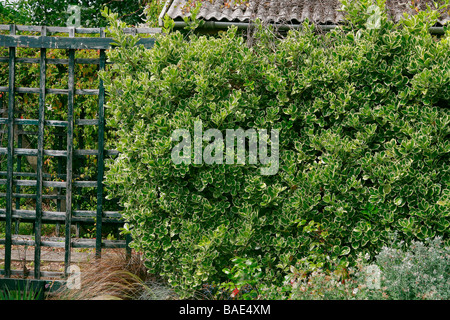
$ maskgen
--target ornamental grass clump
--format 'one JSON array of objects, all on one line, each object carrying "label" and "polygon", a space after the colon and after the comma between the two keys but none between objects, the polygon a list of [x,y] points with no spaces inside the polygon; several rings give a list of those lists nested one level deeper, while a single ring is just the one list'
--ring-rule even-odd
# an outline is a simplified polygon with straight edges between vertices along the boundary
[{"label": "ornamental grass clump", "polygon": [[139,254],[133,254],[129,257],[123,252],[110,252],[103,255],[101,259],[97,259],[90,263],[82,266],[79,275],[79,287],[72,281],[68,281],[68,284],[62,287],[52,294],[51,299],[54,300],[171,300],[176,299],[175,293],[163,282],[148,273]]},{"label": "ornamental grass clump", "polygon": [[[345,2],[348,22],[326,34],[319,33],[308,23],[282,37],[276,37],[270,28],[257,28],[250,47],[235,27],[214,37],[167,30],[156,36],[155,48],[147,49],[136,45],[138,37],[124,34],[123,24],[112,14],[110,31],[118,47],[108,53],[108,59],[114,63],[108,71],[101,74],[109,95],[107,106],[113,115],[108,124],[117,128],[119,156],[109,162],[106,183],[111,191],[110,197],[118,197],[124,209],[125,229],[133,237],[132,248],[143,252],[149,272],[162,276],[175,288],[182,298],[191,296],[206,283],[220,283],[228,280],[224,270],[233,266],[232,258],[253,259],[262,269],[261,283],[282,283],[291,266],[306,257],[317,266],[327,268],[331,262],[347,267],[355,263],[358,254],[374,256],[389,242],[389,233],[396,231],[405,242],[441,236],[444,243],[449,246],[450,206],[450,31],[438,38],[428,32],[440,13],[429,9],[395,23],[388,19],[381,3],[379,20],[373,26],[368,24],[370,0]],[[195,162],[195,154],[183,154],[185,162],[175,164],[171,156],[181,142],[171,138],[174,131],[182,129],[192,138],[186,147],[195,145],[195,123],[200,123],[204,133],[211,129],[219,135],[231,129],[279,130],[278,171],[271,175],[261,175],[261,169],[267,164],[249,161],[252,154],[246,150],[244,164],[211,163]],[[200,141],[201,151],[215,146],[213,136]]]}]

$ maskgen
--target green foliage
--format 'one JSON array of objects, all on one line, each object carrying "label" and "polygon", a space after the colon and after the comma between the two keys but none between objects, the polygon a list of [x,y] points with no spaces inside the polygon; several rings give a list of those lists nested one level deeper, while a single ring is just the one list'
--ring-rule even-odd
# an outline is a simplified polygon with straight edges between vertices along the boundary
[{"label": "green foliage", "polygon": [[262,278],[262,272],[261,268],[254,259],[247,259],[236,257],[231,260],[234,266],[230,269],[226,268],[222,270],[228,277],[230,281],[222,284],[218,287],[225,290],[221,292],[232,292],[232,295],[240,299],[249,300],[257,299],[259,295],[258,287]]},{"label": "green foliage", "polygon": [[77,5],[81,7],[81,26],[86,27],[95,27],[104,26],[105,22],[102,18],[100,11],[107,2],[110,9],[120,13],[127,22],[131,24],[139,23],[143,22],[142,18],[138,15],[144,10],[139,1],[125,0],[127,1],[110,1],[105,0],[87,1],[83,0],[79,1],[73,1],[67,0],[63,1],[47,0],[42,1],[32,1],[26,2],[30,12],[33,12],[32,18],[32,23],[36,23],[45,25],[60,26],[65,26],[71,14],[68,9],[69,5]]},{"label": "green foliage", "polygon": [[27,12],[24,6],[23,1],[15,1],[8,0],[4,1],[0,1],[0,24],[8,24],[12,23],[19,24],[26,24],[29,20]]},{"label": "green foliage", "polygon": [[[380,9],[381,18],[372,29],[359,21],[359,11],[352,11],[349,24],[322,35],[306,22],[301,30],[289,32],[283,39],[274,38],[263,28],[250,48],[234,27],[217,37],[190,35],[185,39],[179,31],[158,36],[156,46],[150,50],[134,46],[138,38],[123,34],[116,15],[110,16],[111,31],[119,47],[109,53],[109,59],[115,63],[109,72],[102,74],[110,96],[109,107],[113,115],[109,125],[117,126],[119,158],[110,162],[106,180],[112,191],[111,195],[120,197],[133,239],[132,247],[144,252],[150,271],[163,276],[185,297],[191,295],[202,283],[227,280],[221,269],[232,268],[229,263],[234,256],[253,260],[262,268],[262,282],[281,283],[293,264],[303,260],[328,270],[334,263],[344,268],[354,263],[358,254],[374,256],[390,241],[389,233],[396,230],[407,243],[440,235],[449,246],[450,206],[450,108],[450,32],[438,39],[423,31],[434,24],[432,11],[393,24]],[[260,165],[174,165],[170,153],[176,142],[171,140],[172,131],[183,128],[193,132],[194,121],[202,120],[204,131],[211,128],[221,130],[241,128],[280,129],[280,171],[274,176],[260,176]]]},{"label": "green foliage", "polygon": [[365,299],[370,291],[359,289],[357,281],[350,281],[342,282],[339,277],[339,276],[334,273],[327,273],[321,270],[313,272],[308,278],[303,279],[296,283],[292,293],[289,299],[296,300],[365,300]]},{"label": "green foliage", "polygon": [[131,25],[135,25],[146,23],[152,27],[157,27],[158,17],[164,4],[163,0],[123,0],[119,1],[103,0],[41,0],[37,1],[33,0],[20,0],[17,2],[5,1],[5,5],[0,3],[0,23],[8,24],[10,23],[55,26],[66,26],[74,12],[69,9],[69,6],[76,6],[80,7],[80,19],[81,27],[102,27],[106,26],[106,20],[101,16],[101,11],[106,5],[112,11],[118,13],[121,19]]},{"label": "green foliage", "polygon": [[[376,257],[375,264],[369,265],[366,260],[359,258],[356,268],[349,268],[347,277],[343,278],[338,268],[333,271],[318,268],[306,276],[298,277],[298,273],[293,272],[290,276],[292,287],[290,298],[296,300],[379,300],[383,299],[396,300],[448,300],[450,293],[450,247],[444,247],[440,238],[436,236],[433,240],[429,239],[425,242],[413,241],[408,247],[402,242],[395,242],[388,246],[384,247]],[[368,266],[377,266],[379,271],[379,277],[371,278],[368,272]]]},{"label": "green foliage", "polygon": [[32,289],[27,285],[25,288],[17,290],[10,290],[10,289],[6,287],[2,290],[0,290],[0,301],[13,300],[37,300],[41,292],[42,291],[37,291],[33,289]]}]

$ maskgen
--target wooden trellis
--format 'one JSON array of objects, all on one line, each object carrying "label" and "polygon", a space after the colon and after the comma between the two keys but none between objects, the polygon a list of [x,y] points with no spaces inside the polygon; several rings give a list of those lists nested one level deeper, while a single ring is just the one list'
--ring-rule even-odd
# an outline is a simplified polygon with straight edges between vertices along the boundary
[{"label": "wooden trellis", "polygon": [[[112,39],[106,37],[103,28],[72,28],[37,26],[0,25],[0,30],[9,31],[9,35],[0,35],[0,47],[9,47],[9,57],[0,57],[1,68],[8,65],[9,75],[8,86],[0,86],[0,91],[7,100],[7,117],[0,118],[0,125],[6,126],[7,146],[0,148],[0,153],[7,156],[7,170],[0,179],[0,185],[6,185],[6,191],[0,195],[6,198],[6,208],[0,208],[0,221],[6,221],[5,238],[0,241],[5,247],[4,267],[0,272],[6,278],[16,275],[21,275],[23,271],[11,269],[11,245],[34,246],[34,278],[55,277],[57,273],[41,271],[41,246],[64,248],[64,256],[65,272],[58,274],[64,278],[71,263],[71,248],[95,248],[96,256],[100,258],[102,248],[128,248],[129,237],[125,240],[102,240],[102,225],[106,223],[123,224],[119,211],[104,211],[104,194],[103,185],[105,157],[116,155],[115,150],[105,150],[105,114],[104,110],[105,90],[100,79],[98,89],[75,89],[75,64],[97,64],[102,71],[106,64],[106,50],[111,48]],[[38,119],[24,119],[15,117],[15,100],[18,93],[30,93],[39,95],[38,112]],[[40,63],[39,88],[16,87],[16,77],[15,72],[17,63]],[[87,126],[98,126],[98,148],[94,150],[74,150],[74,125]],[[97,156],[97,179],[90,181],[74,181],[73,170],[73,157]],[[74,119],[74,99],[76,95],[98,95],[98,119]],[[67,121],[47,120],[45,113],[46,96],[50,94],[67,95]],[[62,64],[68,66],[68,89],[52,89],[46,87],[46,73],[48,64]],[[73,209],[72,202],[74,189],[92,188],[96,188],[97,201],[96,210],[90,211]],[[63,135],[67,136],[67,144],[60,150],[44,150],[44,132],[46,127],[59,127]],[[51,156],[66,160],[66,173],[58,172],[63,181],[50,181],[50,175],[43,171],[44,156]],[[65,241],[42,241],[42,223],[65,225]],[[96,224],[96,239],[71,239],[71,224],[82,223]],[[15,239],[12,234],[13,222],[19,220],[34,223],[34,240]],[[20,139],[15,145],[15,135],[24,133],[21,126],[36,126],[37,149],[22,148]],[[18,58],[15,51],[19,46],[40,49],[40,58]],[[37,172],[21,172],[21,159],[25,156],[37,157]],[[82,49],[99,50],[99,59],[75,59],[75,51]],[[68,59],[47,59],[47,49],[68,49]],[[24,210],[14,203],[21,198],[31,198],[36,200],[35,210]],[[43,211],[43,199],[55,199],[58,203],[57,211]],[[159,29],[145,28],[131,28],[124,31],[134,34],[155,34]],[[45,195],[42,190],[46,187],[65,189],[65,194]],[[138,43],[151,48],[154,43],[154,38],[142,37]],[[20,187],[35,187],[35,194],[21,193]],[[16,35],[17,31],[39,32],[41,36]],[[76,34],[96,34],[100,37],[76,37]],[[66,33],[69,37],[60,37],[49,35],[53,33]],[[65,211],[61,210],[60,201],[65,201]]]}]

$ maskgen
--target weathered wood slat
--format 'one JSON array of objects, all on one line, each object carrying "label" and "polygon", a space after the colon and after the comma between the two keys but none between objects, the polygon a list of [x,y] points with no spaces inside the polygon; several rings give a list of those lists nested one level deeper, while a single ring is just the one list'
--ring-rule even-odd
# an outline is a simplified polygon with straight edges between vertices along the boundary
[{"label": "weathered wood slat", "polygon": [[[74,218],[94,218],[96,215],[96,211],[92,210],[74,210],[73,209],[72,214]],[[116,211],[104,211],[104,215],[103,219],[107,220],[110,219],[122,219],[122,216],[120,212]],[[44,211],[44,213],[47,217],[56,216],[61,217],[66,213],[64,212],[48,211]],[[34,210],[28,210],[31,214]],[[20,210],[23,211],[27,211],[25,210]],[[0,209],[0,213],[2,209]]]},{"label": "weathered wood slat", "polygon": [[[86,187],[91,187],[96,188],[97,186],[97,181],[74,181],[73,184],[74,187],[82,188]],[[28,186],[35,187],[36,185],[36,180],[17,180],[15,179],[12,181],[13,185]],[[43,186],[46,187],[52,187],[65,188],[67,184],[66,182],[52,181],[43,181]],[[0,185],[8,184],[7,183],[7,179],[0,179]]]},{"label": "weathered wood slat", "polygon": [[[66,127],[67,125],[67,121],[53,120],[44,120],[44,125],[47,126],[55,126]],[[39,120],[37,119],[15,119],[15,121],[17,124],[26,125],[39,125]]]},{"label": "weathered wood slat", "polygon": [[[98,65],[100,61],[99,59],[93,58],[76,58],[75,60],[75,64],[77,64]],[[39,58],[17,58],[15,63],[26,63],[37,64],[41,61],[40,60]],[[47,60],[47,64],[55,64],[68,65],[70,60],[66,59],[62,59],[50,58],[48,59]],[[9,61],[7,57],[0,57],[0,63],[8,63],[8,60]],[[109,62],[105,63],[108,64],[112,64]]]},{"label": "weathered wood slat", "polygon": [[[18,177],[29,177],[36,178],[36,173],[30,172],[13,172],[13,176]],[[44,172],[43,177],[47,179],[52,179],[56,178],[65,179],[67,175],[63,174],[53,174],[45,173]],[[4,171],[0,171],[0,176],[6,176],[8,172]]]},{"label": "weathered wood slat", "polygon": [[[15,148],[14,151],[14,155],[31,156],[38,156],[38,149],[33,149]],[[48,156],[61,157],[66,157],[67,155],[67,151],[63,150],[43,150],[44,155]],[[7,148],[0,148],[0,154],[7,154],[8,152]]]},{"label": "weathered wood slat", "polygon": [[[78,210],[73,211],[72,221],[75,222],[92,223],[96,222],[96,211]],[[46,223],[63,222],[65,221],[65,212],[47,211],[42,211],[42,221]],[[35,210],[15,209],[17,210],[13,210],[12,219],[20,219],[23,221],[34,221],[36,217]],[[123,223],[122,217],[119,212],[112,212],[105,211],[102,218],[102,222],[107,223]],[[0,207],[0,218],[4,218],[5,216],[6,209]]]},{"label": "weathered wood slat", "polygon": [[[36,198],[36,194],[27,194],[19,193],[21,194],[15,193],[13,193],[12,196],[14,198],[27,198],[31,199]],[[0,193],[0,197],[6,197],[7,194],[5,193]]]},{"label": "weathered wood slat", "polygon": [[98,119],[77,119],[75,122],[76,125],[98,125]]},{"label": "weathered wood slat", "polygon": [[[25,130],[18,130],[15,132],[19,135],[37,135],[38,133],[37,131]],[[60,136],[65,135],[60,133],[55,133],[52,135],[56,136]],[[0,130],[0,133],[7,133],[7,130]]]},{"label": "weathered wood slat", "polygon": [[[34,149],[14,148],[14,155],[31,156],[38,156],[38,149]],[[85,150],[74,150],[74,156],[95,156],[99,154],[99,150],[84,149]],[[44,150],[44,155],[48,156],[61,157],[67,157],[67,151],[63,150]],[[120,153],[116,150],[104,150],[104,155],[109,156],[115,156]],[[8,148],[0,148],[0,154],[8,154]]]},{"label": "weathered wood slat", "polygon": [[[87,149],[83,150],[75,150],[75,155],[78,156],[84,156],[91,155],[95,156],[99,155],[99,150],[90,150]],[[105,156],[114,156],[119,154],[120,153],[116,150],[103,150],[104,157]]]},{"label": "weathered wood slat", "polygon": [[67,156],[67,152],[66,151],[58,150],[45,150],[43,151],[44,155],[48,156],[61,157],[65,157]]},{"label": "weathered wood slat", "polygon": [[[72,248],[95,248],[95,239],[72,239]],[[104,240],[103,245],[102,243],[102,248],[125,248],[126,242],[125,240]],[[60,248],[64,248],[64,238],[61,238],[61,241],[43,240],[41,246],[44,247]],[[30,247],[34,246],[34,240],[18,239],[13,239],[12,242],[13,245],[30,246]],[[4,244],[4,240],[0,238],[0,245]]]},{"label": "weathered wood slat", "polygon": [[64,274],[63,272],[49,271],[41,271],[40,274],[42,278],[59,278],[63,276]]},{"label": "weathered wood slat", "polygon": [[0,35],[0,46],[7,47],[21,47],[36,48],[59,49],[103,49],[110,48],[112,40],[108,39],[101,40],[96,38],[73,38],[59,37],[37,36],[25,36],[21,35],[17,36],[8,36]]},{"label": "weathered wood slat", "polygon": [[[73,210],[73,215],[76,217],[95,217],[96,213],[96,211],[90,210]],[[104,211],[104,214],[103,219],[121,219],[122,217],[121,213],[117,211]]]},{"label": "weathered wood slat", "polygon": [[[95,248],[96,246],[95,239],[81,239],[76,241],[75,242],[74,240],[72,244],[73,248]],[[103,240],[102,247],[103,248],[125,248],[126,244],[126,241],[122,240]]]},{"label": "weathered wood slat", "polygon": [[[69,37],[35,36],[27,36],[19,35],[15,36],[11,35],[0,35],[0,46],[7,47],[45,48],[48,49],[69,49],[73,50],[78,49],[91,49],[95,50],[102,49],[112,49],[114,41],[112,38],[95,38],[81,37],[77,38]],[[142,45],[147,48],[152,48],[156,40],[153,38],[141,38],[136,45]]]},{"label": "weathered wood slat", "polygon": [[[141,28],[125,28],[124,31],[126,33],[130,33],[134,32],[140,34],[156,34],[161,32],[161,28],[139,27]],[[16,25],[16,30],[20,31],[41,32],[43,26],[41,26]],[[75,33],[82,34],[100,34],[100,28],[75,28]],[[66,27],[47,27],[47,33],[67,33],[73,28]],[[10,25],[0,25],[0,30],[10,30]]]},{"label": "weathered wood slat", "polygon": [[[14,179],[12,182],[14,186],[15,185],[33,187],[37,186],[36,185],[36,180],[18,180]],[[66,184],[65,182],[51,181],[43,181],[43,186],[46,187],[54,187],[65,188]],[[7,183],[7,179],[0,179],[0,185],[8,184]]]},{"label": "weathered wood slat", "polygon": [[[45,126],[66,127],[67,127],[67,121],[55,120],[44,120]],[[78,119],[76,120],[75,121],[75,125],[98,125],[98,119]],[[27,125],[38,125],[38,120],[36,119],[20,119],[16,118],[14,120],[16,124]],[[0,118],[0,124],[7,124],[8,122],[8,118]]]},{"label": "weathered wood slat", "polygon": [[[59,278],[63,276],[64,274],[63,272],[45,271],[41,271],[40,274],[42,278]],[[11,270],[11,275],[16,276],[23,276],[24,274],[23,270]],[[50,282],[53,280],[45,280],[47,281],[39,280],[35,280],[42,282],[42,285],[45,286],[46,282]],[[17,279],[2,279],[2,281],[15,280],[19,280]],[[4,270],[0,270],[0,275],[4,275]],[[31,280],[25,279],[26,281],[30,281]],[[63,285],[58,285],[58,287],[62,286]],[[42,299],[44,298],[40,298],[38,299]]]},{"label": "weathered wood slat", "polygon": [[[99,30],[98,28],[75,28],[74,33],[87,34],[98,34]],[[64,27],[49,27],[49,32],[58,33],[69,33],[74,28]]]},{"label": "weathered wood slat", "polygon": [[90,155],[94,156],[98,155],[98,150],[89,150],[85,149],[83,150],[77,150],[75,151],[75,155],[80,156],[86,156]]},{"label": "weathered wood slat", "polygon": [[97,187],[97,181],[74,181],[73,184],[74,187],[82,188],[85,187]]},{"label": "weathered wood slat", "polygon": [[[40,89],[38,88],[34,88],[18,87],[14,89],[16,93],[29,93],[40,94]],[[98,95],[98,89],[76,89],[74,94],[81,95]],[[68,95],[68,89],[57,89],[47,88],[46,90],[46,94],[55,94]],[[8,91],[8,87],[6,86],[0,86],[0,92],[4,92]]]},{"label": "weathered wood slat", "polygon": [[[27,194],[23,193],[17,194],[19,193],[13,193],[12,197],[15,198],[21,198],[34,199],[36,198],[36,194]],[[59,195],[47,195],[43,194],[42,197],[44,199],[65,199],[65,196]],[[0,193],[0,197],[5,197],[6,195],[6,193]]]}]

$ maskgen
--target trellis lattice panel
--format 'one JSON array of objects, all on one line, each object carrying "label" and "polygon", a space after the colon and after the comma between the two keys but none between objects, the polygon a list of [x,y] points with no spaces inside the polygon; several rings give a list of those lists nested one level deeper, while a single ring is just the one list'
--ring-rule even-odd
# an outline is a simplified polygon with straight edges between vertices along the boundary
[{"label": "trellis lattice panel", "polygon": [[[6,278],[16,275],[23,275],[23,270],[12,270],[12,246],[32,246],[34,250],[34,279],[57,276],[64,278],[71,263],[72,248],[95,248],[95,257],[101,257],[102,248],[125,248],[129,254],[129,237],[119,239],[118,227],[123,224],[119,208],[105,200],[105,192],[103,183],[106,158],[117,156],[117,151],[108,149],[108,138],[105,115],[105,88],[97,73],[107,67],[106,50],[112,50],[113,39],[106,37],[103,28],[69,28],[37,26],[0,25],[0,49],[7,53],[0,60],[0,122],[0,223],[4,223],[4,237],[0,236],[0,246],[4,247],[4,263],[0,267],[0,273]],[[41,247],[64,248],[64,272],[47,272],[41,270]],[[150,36],[160,29],[142,28],[131,28],[124,31],[136,35],[142,35],[138,43],[148,48],[153,47],[154,39]],[[92,66],[96,79],[89,81],[97,87],[83,88],[79,87],[80,65]],[[18,236],[19,223],[32,223],[32,237],[26,238]],[[79,238],[79,225],[95,227],[94,237],[87,239]],[[49,239],[43,238],[43,225],[55,225],[55,235]],[[116,231],[116,240],[105,239],[105,229],[111,225]],[[18,51],[28,47],[35,52],[35,56],[21,56]],[[23,65],[36,72],[23,80]],[[95,110],[84,110],[88,104],[86,98],[95,99]],[[64,74],[63,79],[49,79],[55,71]],[[19,82],[32,82],[34,76],[36,86],[21,86]],[[80,57],[79,53],[88,51],[90,55]],[[59,105],[57,113],[51,108]],[[87,138],[94,140],[86,143]],[[90,143],[90,148],[83,146]]]}]

